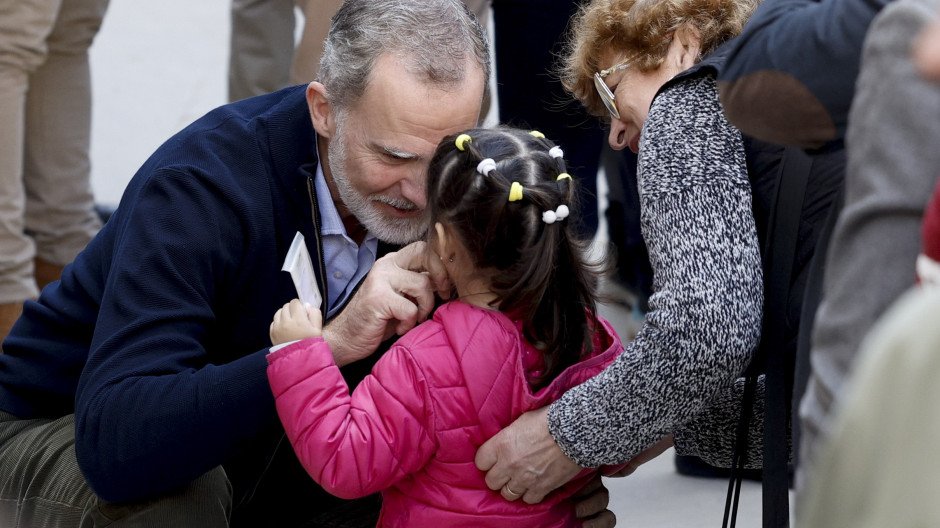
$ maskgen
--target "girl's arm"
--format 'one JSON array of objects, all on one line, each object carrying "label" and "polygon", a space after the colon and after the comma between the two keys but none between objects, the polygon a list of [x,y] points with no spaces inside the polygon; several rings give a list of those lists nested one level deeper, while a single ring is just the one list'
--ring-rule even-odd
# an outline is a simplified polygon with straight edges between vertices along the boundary
[{"label": "girl's arm", "polygon": [[311,338],[290,345],[269,355],[268,377],[275,397],[277,410],[298,458],[309,474],[329,493],[347,499],[365,496],[389,487],[405,476],[422,468],[436,450],[432,409],[427,383],[407,349],[398,345],[388,351],[375,366],[372,373],[361,382],[352,394],[335,363],[329,345],[320,338]]}]

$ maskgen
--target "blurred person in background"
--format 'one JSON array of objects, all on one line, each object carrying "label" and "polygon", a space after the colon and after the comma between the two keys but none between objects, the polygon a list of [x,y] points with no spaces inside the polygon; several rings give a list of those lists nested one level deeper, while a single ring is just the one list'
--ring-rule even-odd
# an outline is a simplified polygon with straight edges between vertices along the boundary
[{"label": "blurred person in background", "polygon": [[94,201],[90,183],[91,81],[88,51],[100,27],[109,0],[41,0],[31,1],[1,0],[0,5],[0,342],[4,339],[22,311],[24,300],[37,298],[44,285],[59,279],[63,266],[71,262],[100,229],[101,222],[94,209]]}]

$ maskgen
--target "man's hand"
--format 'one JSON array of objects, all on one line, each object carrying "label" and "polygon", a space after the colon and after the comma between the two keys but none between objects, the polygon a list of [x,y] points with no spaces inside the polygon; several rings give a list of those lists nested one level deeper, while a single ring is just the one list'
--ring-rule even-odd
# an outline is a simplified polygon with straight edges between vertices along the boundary
[{"label": "man's hand", "polygon": [[527,503],[534,504],[542,501],[547,494],[571,480],[583,469],[571,460],[563,453],[550,434],[547,421],[548,406],[523,414],[515,422],[498,433],[481,446],[476,454],[475,461],[477,467],[486,473],[485,481],[491,490],[500,490],[503,497],[511,501],[521,498]]},{"label": "man's hand", "polygon": [[612,528],[616,523],[616,518],[613,512],[607,509],[609,502],[609,492],[603,484],[601,476],[598,472],[593,479],[580,490],[571,497],[575,504],[575,515],[582,523],[582,528]]},{"label": "man's hand", "polygon": [[336,364],[342,366],[364,358],[372,354],[383,341],[396,334],[401,335],[425,320],[434,307],[434,295],[437,291],[445,298],[450,292],[450,286],[445,269],[438,256],[431,251],[424,242],[415,242],[396,252],[388,254],[377,260],[346,308],[323,329],[324,340],[330,345]]}]

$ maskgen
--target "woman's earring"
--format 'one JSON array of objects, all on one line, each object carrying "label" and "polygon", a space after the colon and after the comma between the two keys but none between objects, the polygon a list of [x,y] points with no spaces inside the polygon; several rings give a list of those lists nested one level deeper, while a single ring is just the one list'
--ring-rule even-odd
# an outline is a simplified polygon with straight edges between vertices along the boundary
[{"label": "woman's earring", "polygon": [[448,261],[451,263],[455,262],[454,261],[454,258],[453,257],[449,257]]}]

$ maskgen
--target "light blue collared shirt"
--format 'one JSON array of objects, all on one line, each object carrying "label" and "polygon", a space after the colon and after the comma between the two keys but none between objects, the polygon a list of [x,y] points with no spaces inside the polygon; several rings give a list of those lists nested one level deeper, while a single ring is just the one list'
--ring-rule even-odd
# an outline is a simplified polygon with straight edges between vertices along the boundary
[{"label": "light blue collared shirt", "polygon": [[320,234],[324,256],[325,272],[329,297],[327,300],[328,304],[327,317],[331,317],[350,295],[355,287],[371,268],[375,262],[377,254],[378,239],[369,232],[360,247],[347,235],[345,227],[333,201],[323,172],[322,162],[318,164],[315,176],[315,184],[321,221]]}]

